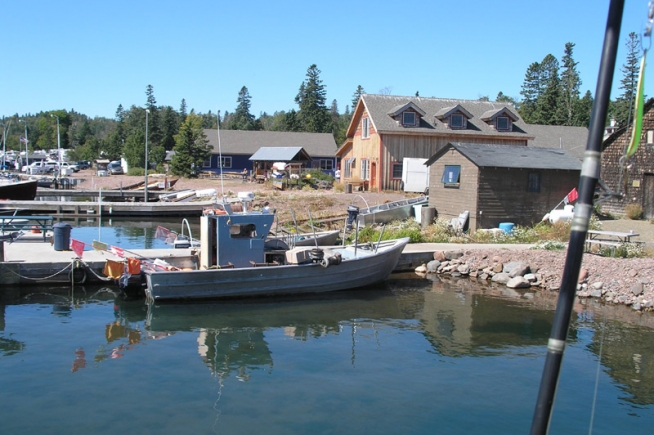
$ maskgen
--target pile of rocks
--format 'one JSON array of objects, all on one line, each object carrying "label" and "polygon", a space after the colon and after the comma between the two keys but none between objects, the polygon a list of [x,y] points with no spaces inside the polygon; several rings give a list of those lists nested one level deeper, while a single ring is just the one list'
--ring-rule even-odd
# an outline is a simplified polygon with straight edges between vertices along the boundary
[{"label": "pile of rocks", "polygon": [[[558,292],[565,259],[565,252],[558,252],[538,250],[506,251],[495,250],[458,250],[454,251],[438,251],[434,253],[434,260],[416,269],[417,274],[445,274],[455,277],[468,277],[517,289],[522,288],[539,287],[545,290]],[[598,298],[611,303],[628,305],[638,311],[654,311],[654,277],[651,272],[654,267],[654,259],[620,259],[586,255],[580,272],[577,289],[577,297]]]}]

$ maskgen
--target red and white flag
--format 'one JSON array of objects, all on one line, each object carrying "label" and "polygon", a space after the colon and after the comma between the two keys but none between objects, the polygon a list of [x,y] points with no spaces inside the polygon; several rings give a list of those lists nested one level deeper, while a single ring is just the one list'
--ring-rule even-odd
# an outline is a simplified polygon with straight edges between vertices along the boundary
[{"label": "red and white flag", "polygon": [[110,252],[119,257],[122,258],[124,257],[124,250],[115,246],[111,246],[109,249]]},{"label": "red and white flag", "polygon": [[578,193],[576,187],[565,197],[564,202],[567,204],[576,201],[578,198]]},{"label": "red and white flag", "polygon": [[82,258],[84,250],[84,246],[85,246],[84,242],[74,239],[71,238],[70,246],[71,248],[79,258]]}]

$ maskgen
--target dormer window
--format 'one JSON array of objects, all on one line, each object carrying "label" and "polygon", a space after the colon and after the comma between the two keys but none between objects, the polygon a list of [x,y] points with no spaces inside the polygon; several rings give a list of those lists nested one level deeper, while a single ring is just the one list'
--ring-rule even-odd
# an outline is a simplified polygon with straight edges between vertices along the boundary
[{"label": "dormer window", "polygon": [[449,129],[456,130],[462,130],[467,128],[468,120],[472,119],[473,115],[459,104],[453,107],[448,107],[440,109],[435,115],[435,119],[445,123]]},{"label": "dormer window", "polygon": [[497,131],[506,132],[512,131],[512,127],[513,123],[519,120],[519,117],[506,107],[503,107],[498,110],[494,109],[486,112],[481,116],[481,120],[485,122],[492,128]]},{"label": "dormer window", "polygon": [[402,122],[404,126],[415,126],[416,124],[416,114],[413,112],[403,112]]},{"label": "dormer window", "polygon": [[450,120],[450,127],[453,129],[461,129],[465,128],[465,119],[463,115],[459,113],[451,115]]},{"label": "dormer window", "polygon": [[504,116],[499,116],[501,117],[496,118],[496,129],[499,131],[508,131],[510,128],[510,121],[508,117]]},{"label": "dormer window", "polygon": [[388,112],[388,114],[396,123],[405,127],[418,127],[420,122],[420,118],[424,117],[427,114],[413,102],[409,102],[395,107]]}]

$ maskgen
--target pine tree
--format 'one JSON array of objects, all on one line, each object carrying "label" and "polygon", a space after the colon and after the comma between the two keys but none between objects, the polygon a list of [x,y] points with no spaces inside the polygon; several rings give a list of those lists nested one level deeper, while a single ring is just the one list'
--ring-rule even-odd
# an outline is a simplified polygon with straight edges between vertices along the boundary
[{"label": "pine tree", "polygon": [[146,97],[147,95],[146,107],[150,112],[148,118],[148,139],[153,148],[157,146],[161,145],[163,137],[160,114],[156,104],[156,100],[154,96],[153,85],[148,85],[146,89]]},{"label": "pine tree", "polygon": [[561,121],[557,115],[557,106],[561,97],[561,86],[558,72],[559,68],[559,62],[553,55],[548,54],[540,64],[540,76],[541,92],[536,104],[535,123],[545,125],[561,125]]},{"label": "pine tree", "polygon": [[365,92],[364,88],[360,85],[358,85],[352,97],[352,110],[354,110],[360,98]]},{"label": "pine tree", "polygon": [[187,104],[185,100],[186,99],[182,99],[180,106],[179,114],[182,119],[181,118],[182,123],[187,115]]},{"label": "pine tree", "polygon": [[517,105],[515,101],[512,97],[505,95],[501,90],[497,95],[495,99],[496,103],[497,102],[509,103],[515,107],[517,107]]},{"label": "pine tree", "polygon": [[568,42],[565,46],[564,55],[562,59],[563,71],[560,78],[560,102],[558,105],[558,111],[557,118],[560,119],[563,125],[571,126],[576,125],[574,120],[578,117],[575,110],[580,108],[579,101],[580,88],[582,83],[576,68],[578,62],[573,61],[573,53],[574,43]]},{"label": "pine tree", "polygon": [[239,92],[237,100],[238,105],[235,112],[233,113],[229,123],[225,127],[225,129],[238,130],[253,130],[257,129],[257,125],[255,122],[255,117],[250,113],[251,99],[247,87],[243,86]]},{"label": "pine tree", "polygon": [[541,67],[539,63],[535,62],[530,64],[526,72],[525,77],[520,94],[524,97],[520,105],[519,113],[525,122],[530,123],[535,123],[537,102],[541,94],[541,85],[540,81],[541,77],[540,72]]},{"label": "pine tree", "polygon": [[590,117],[594,100],[590,91],[588,90],[584,96],[576,102],[576,106],[574,110],[574,116],[572,125],[576,126],[589,127],[590,125]]},{"label": "pine tree", "polygon": [[332,127],[329,112],[326,106],[326,92],[325,87],[320,79],[320,71],[314,63],[307,70],[307,79],[302,83],[295,100],[300,109],[299,114],[299,118],[303,125],[305,131],[309,132],[322,133],[331,132]]},{"label": "pine tree", "polygon": [[638,55],[638,48],[640,45],[640,39],[635,32],[630,32],[626,45],[627,49],[627,58],[625,63],[621,69],[623,76],[620,87],[623,92],[616,100],[614,104],[613,118],[619,126],[625,126],[629,119],[631,111],[633,107],[639,72],[639,63],[640,59]]},{"label": "pine tree", "polygon": [[176,175],[187,177],[197,177],[202,164],[211,154],[211,148],[203,131],[202,122],[202,117],[197,115],[192,110],[175,136],[175,145],[174,149],[175,153],[171,162],[171,172]]}]

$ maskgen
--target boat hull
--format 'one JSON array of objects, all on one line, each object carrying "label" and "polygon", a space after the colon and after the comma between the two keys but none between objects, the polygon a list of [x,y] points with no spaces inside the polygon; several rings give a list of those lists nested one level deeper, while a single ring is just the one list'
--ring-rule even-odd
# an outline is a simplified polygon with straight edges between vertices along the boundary
[{"label": "boat hull", "polygon": [[383,204],[364,209],[360,209],[357,219],[360,226],[375,224],[384,224],[396,220],[404,220],[414,216],[414,207],[420,205],[428,205],[428,197],[422,196]]},{"label": "boat hull", "polygon": [[290,234],[283,236],[271,237],[285,242],[290,246],[315,246],[316,244],[319,246],[331,246],[335,245],[340,235],[340,230],[335,230],[331,231],[316,232],[315,235],[311,233],[295,235],[297,234]]},{"label": "boat hull", "polygon": [[329,248],[325,253],[331,252],[341,254],[342,260],[341,264],[324,267],[319,263],[209,270],[177,271],[145,271],[147,297],[152,300],[183,299],[206,299],[263,296],[288,295],[308,293],[317,293],[351,289],[376,283],[386,279],[398,263],[401,254],[409,239],[405,238],[381,243],[376,253],[369,244],[367,250],[360,246],[355,250],[354,246]]},{"label": "boat hull", "polygon": [[34,200],[36,196],[37,186],[37,180],[18,181],[16,182],[2,180],[0,187],[0,200]]}]

